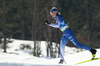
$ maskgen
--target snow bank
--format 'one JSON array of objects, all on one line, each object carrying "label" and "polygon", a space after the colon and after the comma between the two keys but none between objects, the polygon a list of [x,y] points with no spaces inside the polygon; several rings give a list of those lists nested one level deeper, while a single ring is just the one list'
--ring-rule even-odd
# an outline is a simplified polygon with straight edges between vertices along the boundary
[{"label": "snow bank", "polygon": [[[10,48],[6,51],[8,51],[8,53],[3,53],[1,50],[0,55],[0,66],[53,66],[51,65],[56,66],[100,66],[100,60],[96,60],[89,62],[77,65],[74,65],[77,63],[91,59],[92,57],[91,53],[89,51],[85,51],[87,50],[77,53],[76,54],[77,50],[75,48],[65,47],[65,58],[64,56],[66,63],[67,64],[58,64],[58,63],[60,59],[61,58],[53,58],[43,57],[41,58],[35,57],[29,54],[28,52],[22,51],[18,50],[20,51],[16,51],[14,50],[19,49],[20,44],[24,43],[25,44],[29,44],[33,46],[33,42],[31,41],[14,40],[13,41],[13,42],[8,44]],[[46,54],[46,50],[45,43],[43,40],[41,44],[42,48],[40,49],[42,49],[42,53],[45,55]],[[97,49],[97,53],[96,56],[97,58],[100,57],[100,49]],[[70,51],[70,53],[66,52],[69,51]]]}]

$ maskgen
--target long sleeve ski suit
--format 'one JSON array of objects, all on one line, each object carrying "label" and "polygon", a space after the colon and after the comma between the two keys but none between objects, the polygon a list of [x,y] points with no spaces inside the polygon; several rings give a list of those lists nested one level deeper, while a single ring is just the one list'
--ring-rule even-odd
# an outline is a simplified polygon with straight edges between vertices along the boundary
[{"label": "long sleeve ski suit", "polygon": [[89,50],[92,49],[87,46],[83,44],[80,44],[76,38],[75,37],[73,32],[69,27],[61,15],[56,15],[55,20],[56,20],[56,24],[49,24],[49,26],[53,27],[58,28],[63,32],[63,36],[61,40],[60,49],[60,56],[61,60],[63,60],[64,54],[64,48],[68,41],[69,40],[75,45],[80,48],[87,49],[85,50]]}]

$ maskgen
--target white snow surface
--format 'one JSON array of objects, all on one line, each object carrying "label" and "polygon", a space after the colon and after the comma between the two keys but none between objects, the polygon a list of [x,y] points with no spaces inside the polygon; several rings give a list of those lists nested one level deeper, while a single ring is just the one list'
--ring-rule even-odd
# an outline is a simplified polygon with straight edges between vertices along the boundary
[{"label": "white snow surface", "polygon": [[[61,58],[50,58],[46,57],[46,49],[45,45],[46,46],[44,41],[41,42],[41,47],[42,53],[44,56],[45,57],[40,57],[42,58],[31,56],[33,55],[28,53],[32,52],[28,50],[26,51],[19,50],[20,44],[24,43],[25,44],[30,44],[33,48],[33,42],[31,41],[17,40],[13,39],[12,38],[13,42],[8,44],[8,46],[11,48],[7,49],[7,53],[3,53],[3,50],[0,50],[0,66],[100,66],[100,60],[96,60],[88,62],[82,64],[76,65],[75,64],[83,61],[91,59],[92,56],[90,52],[85,50],[81,52],[76,53],[76,49],[72,47],[71,48],[69,47],[65,47],[65,54],[64,59],[65,57],[66,64],[58,64],[58,63],[60,59]],[[97,58],[99,58],[100,56],[100,49],[97,49],[96,59]],[[68,54],[67,52],[68,50]],[[70,50],[70,54],[69,52]],[[18,51],[15,51],[16,50]]]}]

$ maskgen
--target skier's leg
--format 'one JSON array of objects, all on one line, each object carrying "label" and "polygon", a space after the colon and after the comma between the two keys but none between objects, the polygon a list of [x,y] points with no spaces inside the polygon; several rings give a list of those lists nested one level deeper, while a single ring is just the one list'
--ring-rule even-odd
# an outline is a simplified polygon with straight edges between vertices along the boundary
[{"label": "skier's leg", "polygon": [[76,39],[74,35],[70,35],[69,39],[70,39],[73,44],[80,48],[87,49],[85,50],[90,50],[91,48],[83,44],[80,44],[77,39]]},{"label": "skier's leg", "polygon": [[61,60],[63,60],[64,54],[64,50],[66,43],[67,45],[68,40],[67,37],[66,39],[64,35],[61,40],[60,49],[60,56]]},{"label": "skier's leg", "polygon": [[91,52],[93,57],[91,58],[94,59],[95,58],[97,50],[89,48],[89,47],[83,44],[80,44],[76,38],[72,35],[72,36],[69,37],[69,38],[73,44],[80,48],[82,48],[90,51]]}]

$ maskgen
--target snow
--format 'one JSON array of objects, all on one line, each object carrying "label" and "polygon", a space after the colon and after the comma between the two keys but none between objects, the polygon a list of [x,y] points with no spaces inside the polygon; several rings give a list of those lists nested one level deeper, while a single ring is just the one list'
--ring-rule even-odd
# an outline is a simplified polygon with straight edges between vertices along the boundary
[{"label": "snow", "polygon": [[[96,60],[89,62],[77,65],[74,64],[91,59],[92,56],[90,52],[85,50],[81,52],[76,53],[77,49],[72,47],[71,48],[69,47],[65,47],[65,58],[64,56],[66,63],[67,64],[58,64],[58,63],[60,59],[61,58],[50,58],[46,57],[46,49],[45,45],[46,46],[44,41],[41,42],[41,44],[42,48],[41,46],[42,53],[44,56],[45,57],[40,57],[40,58],[32,56],[32,54],[30,54],[31,50],[24,51],[20,50],[20,44],[28,44],[32,46],[33,48],[33,43],[34,45],[33,41],[19,40],[12,39],[13,41],[13,42],[8,44],[8,46],[11,48],[7,49],[7,53],[3,53],[1,49],[0,52],[0,66],[53,66],[51,65],[56,66],[100,66],[100,60]],[[97,49],[97,53],[96,56],[97,58],[100,57],[100,49]]]}]

